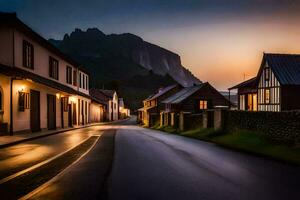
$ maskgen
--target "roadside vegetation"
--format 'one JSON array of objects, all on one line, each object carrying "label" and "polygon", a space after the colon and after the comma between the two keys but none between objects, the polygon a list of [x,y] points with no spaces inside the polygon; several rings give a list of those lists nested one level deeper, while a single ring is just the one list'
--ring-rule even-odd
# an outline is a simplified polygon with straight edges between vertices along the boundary
[{"label": "roadside vegetation", "polygon": [[181,132],[174,128],[169,126],[165,126],[161,127],[157,125],[151,128],[159,130],[170,133],[205,141],[212,142],[225,147],[245,152],[252,153],[257,155],[266,156],[274,159],[296,164],[300,165],[300,146],[295,145],[291,145],[281,144],[269,140],[257,132],[242,130],[237,131],[228,133],[212,129],[207,129],[199,128],[187,131]]}]

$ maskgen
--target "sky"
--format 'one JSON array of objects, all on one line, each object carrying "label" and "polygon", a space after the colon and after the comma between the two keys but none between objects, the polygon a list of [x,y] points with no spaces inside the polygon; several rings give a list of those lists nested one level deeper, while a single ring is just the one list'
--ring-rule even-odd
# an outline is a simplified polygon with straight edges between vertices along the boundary
[{"label": "sky", "polygon": [[180,55],[183,65],[202,81],[207,81],[220,90],[224,90],[244,80],[256,75],[264,52],[279,53],[300,53],[300,0],[0,0],[0,11],[17,12],[19,18],[39,33],[46,38],[62,39],[65,33],[70,33],[76,28],[86,29],[93,27],[97,27],[106,34],[127,32],[135,34],[150,42],[170,50]]}]

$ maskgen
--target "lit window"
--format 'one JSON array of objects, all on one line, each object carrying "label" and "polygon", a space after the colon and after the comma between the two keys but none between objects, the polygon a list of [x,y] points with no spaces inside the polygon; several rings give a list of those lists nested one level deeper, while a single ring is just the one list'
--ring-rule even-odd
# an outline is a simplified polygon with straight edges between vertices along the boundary
[{"label": "lit window", "polygon": [[19,110],[20,112],[24,112],[26,110],[24,109],[29,109],[29,93],[21,92],[19,92],[19,96],[18,103]]},{"label": "lit window", "polygon": [[199,106],[200,110],[204,110],[207,109],[207,101],[205,100],[200,100],[200,108]]},{"label": "lit window", "polygon": [[270,89],[265,89],[265,103],[268,104],[270,103]]}]

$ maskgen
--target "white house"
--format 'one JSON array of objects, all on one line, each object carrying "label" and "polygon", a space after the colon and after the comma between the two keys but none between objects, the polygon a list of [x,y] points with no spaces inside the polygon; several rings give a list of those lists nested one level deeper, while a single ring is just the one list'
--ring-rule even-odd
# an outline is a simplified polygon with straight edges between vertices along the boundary
[{"label": "white house", "polygon": [[16,14],[4,13],[0,13],[0,115],[0,132],[9,132],[12,134],[16,132],[32,132],[47,129],[54,129],[86,124],[90,122],[89,116],[91,101],[89,93],[89,74],[73,60],[61,52],[46,40],[17,18]]}]

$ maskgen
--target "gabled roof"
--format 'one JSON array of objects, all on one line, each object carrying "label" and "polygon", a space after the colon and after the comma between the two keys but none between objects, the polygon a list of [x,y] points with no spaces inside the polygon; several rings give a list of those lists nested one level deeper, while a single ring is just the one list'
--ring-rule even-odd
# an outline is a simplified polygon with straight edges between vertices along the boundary
[{"label": "gabled roof", "polygon": [[85,69],[77,62],[69,56],[63,53],[57,48],[53,45],[47,40],[41,36],[24,23],[18,18],[16,13],[8,13],[0,12],[0,25],[7,25],[16,28],[23,33],[27,34],[28,35],[38,42],[39,42],[39,44],[53,53],[57,56],[63,59],[69,63],[73,65],[83,72],[87,74],[89,74],[89,72]]},{"label": "gabled roof", "polygon": [[99,102],[101,102],[103,104],[107,104],[109,100],[110,99],[99,90],[100,89],[91,88],[90,91],[90,95]]},{"label": "gabled roof", "polygon": [[156,93],[151,95],[146,99],[143,101],[149,101],[157,98],[163,95],[177,86],[179,85],[176,84],[174,85],[168,86],[159,90],[160,91]]},{"label": "gabled roof", "polygon": [[202,83],[202,84],[195,86],[188,87],[184,88],[175,94],[169,97],[163,101],[162,102],[162,103],[171,104],[176,104],[180,103],[193,94],[203,87],[206,83]]},{"label": "gabled roof", "polygon": [[252,88],[256,87],[257,81],[257,77],[255,77],[250,79],[249,79],[230,88],[228,89],[230,90],[234,89],[247,87]]},{"label": "gabled roof", "polygon": [[115,90],[111,90],[97,89],[104,94],[106,96],[111,99],[113,99],[114,95],[116,92]]},{"label": "gabled roof", "polygon": [[257,77],[259,77],[265,64],[267,63],[268,65],[272,70],[281,85],[300,85],[300,55],[294,54],[275,54],[265,53],[263,59],[262,64]]}]

